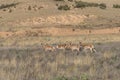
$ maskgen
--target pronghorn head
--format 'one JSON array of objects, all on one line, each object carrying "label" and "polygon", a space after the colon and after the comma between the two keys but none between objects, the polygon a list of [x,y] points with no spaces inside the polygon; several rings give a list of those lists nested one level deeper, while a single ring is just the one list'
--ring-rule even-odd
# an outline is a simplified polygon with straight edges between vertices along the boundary
[{"label": "pronghorn head", "polygon": [[71,41],[66,41],[65,45],[68,46],[66,45],[71,45]]},{"label": "pronghorn head", "polygon": [[70,41],[67,43],[70,45],[72,45],[72,42]]}]

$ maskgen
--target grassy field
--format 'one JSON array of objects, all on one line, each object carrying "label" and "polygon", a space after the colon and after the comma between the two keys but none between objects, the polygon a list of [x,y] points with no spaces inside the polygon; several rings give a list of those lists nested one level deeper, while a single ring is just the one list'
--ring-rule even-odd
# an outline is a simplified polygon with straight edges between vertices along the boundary
[{"label": "grassy field", "polygon": [[[120,1],[118,0],[82,0],[83,2],[79,2],[80,0],[52,0],[0,0],[0,80],[120,80],[120,36],[120,8],[113,8],[113,5],[117,5],[119,7]],[[47,43],[54,46],[61,43],[65,43],[66,41],[70,41],[73,43],[79,43],[80,41],[84,43],[92,43],[95,47],[97,51],[96,53],[91,53],[89,50],[77,52],[78,51],[64,50],[58,50],[51,52],[45,52],[40,43]]]},{"label": "grassy field", "polygon": [[73,43],[79,43],[81,41],[87,43],[93,43],[93,44],[97,43],[101,43],[114,42],[118,42],[120,41],[120,37],[119,36],[120,34],[108,34],[109,35],[105,34],[107,35],[102,34],[104,35],[82,35],[78,36],[80,35],[76,36],[53,36],[49,37],[51,36],[45,36],[47,37],[43,36],[44,37],[38,36],[33,36],[35,37],[31,36],[25,36],[27,37],[23,36],[19,37],[20,36],[16,37],[15,36],[11,37],[5,38],[0,38],[0,46],[3,47],[7,47],[5,46],[10,47],[17,47],[15,46],[20,47],[30,47],[34,46],[32,47],[40,46],[41,44],[41,43],[56,44],[65,43],[67,41],[71,41]]},{"label": "grassy field", "polygon": [[120,57],[120,46],[119,48],[120,43],[116,43],[95,44],[96,48],[97,52],[95,53],[90,53],[89,49],[87,52],[81,51],[83,52],[76,52],[78,51],[71,52],[71,50],[61,51],[63,50],[58,50],[54,52],[45,52],[42,47],[38,48],[1,48],[0,51],[0,79],[3,80],[119,80],[120,68],[120,61],[119,63]]},{"label": "grassy field", "polygon": [[[34,0],[36,1],[30,0],[25,0],[27,1],[22,0],[18,0],[14,1],[15,0],[10,1],[4,0],[4,1],[2,0],[0,5],[9,5],[13,3],[18,3],[15,8],[14,6],[0,9],[0,27],[0,31],[6,31],[20,29],[20,30],[29,29],[32,27],[48,27],[57,26],[68,25],[67,27],[73,26],[72,27],[89,28],[95,27],[96,28],[114,27],[118,27],[120,26],[119,21],[120,23],[120,13],[119,15],[120,9],[118,9],[112,8],[113,4],[120,4],[120,1],[118,0],[110,0],[112,1],[104,0],[97,1],[95,0],[84,0],[82,1],[93,3],[104,3],[108,6],[107,7],[105,10],[97,8],[98,7],[87,7],[83,9],[78,8],[74,8],[67,11],[64,11],[58,10],[56,4],[61,5],[67,4],[67,5],[71,6],[75,3],[74,2],[70,2],[66,0],[65,1],[58,1],[50,0],[52,1],[46,0]],[[81,22],[82,19],[77,16],[77,15],[81,16],[85,16],[86,17],[82,23]],[[92,15],[96,17],[97,18],[91,17],[89,17]],[[31,10],[27,9],[30,7],[28,6],[31,6]],[[73,22],[76,21],[76,22],[74,25]],[[40,7],[42,8],[39,9],[39,7]],[[13,10],[10,12],[8,11]],[[39,20],[35,20],[38,19],[40,19]],[[34,9],[36,9],[37,7],[37,10]],[[76,0],[78,1],[80,0]],[[40,20],[41,19],[41,22]]]}]

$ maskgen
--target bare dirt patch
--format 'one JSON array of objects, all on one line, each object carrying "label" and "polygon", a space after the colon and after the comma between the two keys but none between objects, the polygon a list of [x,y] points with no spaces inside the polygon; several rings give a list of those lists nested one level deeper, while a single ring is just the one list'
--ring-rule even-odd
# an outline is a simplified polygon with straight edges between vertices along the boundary
[{"label": "bare dirt patch", "polygon": [[41,28],[39,29],[25,30],[13,32],[0,32],[0,37],[7,37],[15,35],[20,36],[33,36],[31,35],[36,36],[34,35],[39,36],[71,36],[82,35],[97,34],[119,34],[120,32],[120,27],[114,28],[99,29],[91,29],[93,30],[89,29],[84,29],[80,30],[82,29],[67,28],[57,28],[51,27],[53,28]]}]

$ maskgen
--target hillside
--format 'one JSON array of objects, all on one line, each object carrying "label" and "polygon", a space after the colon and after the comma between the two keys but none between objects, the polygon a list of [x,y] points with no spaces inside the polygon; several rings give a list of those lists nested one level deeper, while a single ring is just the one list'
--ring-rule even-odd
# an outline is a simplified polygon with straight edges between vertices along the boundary
[{"label": "hillside", "polygon": [[[0,80],[120,80],[120,75],[119,77],[120,71],[120,0],[62,0],[0,0]],[[57,47],[62,45],[62,49]]]},{"label": "hillside", "polygon": [[[0,26],[1,24],[0,30],[9,30],[9,28],[14,29],[16,28],[16,25],[22,28],[23,26],[29,28],[26,26],[31,26],[29,25],[35,26],[44,27],[48,26],[51,27],[54,25],[58,26],[59,25],[63,25],[76,26],[80,28],[83,26],[85,26],[85,28],[98,27],[96,28],[100,27],[104,28],[105,27],[118,27],[120,26],[119,21],[120,23],[119,17],[120,19],[120,15],[119,13],[120,9],[118,9],[112,8],[113,4],[119,4],[120,2],[117,0],[111,1],[105,0],[95,1],[97,0],[92,0],[86,1],[88,0],[82,0],[85,1],[95,3],[106,3],[107,7],[105,10],[99,9],[101,8],[92,7],[88,7],[84,9],[76,8],[71,7],[71,9],[67,11],[62,10],[62,11],[57,9],[59,5],[66,5],[71,6],[75,4],[75,2],[70,2],[66,0],[64,1],[46,0],[17,0],[13,1],[1,0],[1,5],[9,5],[14,3],[16,5],[14,6],[8,7],[0,9]],[[2,28],[4,27],[5,29]],[[57,4],[58,6],[56,6]],[[16,4],[17,3],[19,4]]]}]

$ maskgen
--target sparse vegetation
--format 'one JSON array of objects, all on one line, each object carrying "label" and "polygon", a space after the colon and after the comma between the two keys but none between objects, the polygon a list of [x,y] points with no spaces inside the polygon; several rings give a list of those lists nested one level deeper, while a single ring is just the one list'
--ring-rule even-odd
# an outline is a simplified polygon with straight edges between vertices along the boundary
[{"label": "sparse vegetation", "polygon": [[82,79],[80,80],[89,80],[87,75],[86,74],[82,74],[80,78]]},{"label": "sparse vegetation", "polygon": [[27,10],[31,11],[32,10],[37,11],[41,9],[42,7],[43,9],[43,6],[31,5],[33,6],[29,5],[27,9]]},{"label": "sparse vegetation", "polygon": [[75,4],[75,8],[85,8],[86,6],[86,2],[78,1],[76,1]]},{"label": "sparse vegetation", "polygon": [[28,36],[38,37],[40,35],[36,32],[28,31],[26,31],[25,35]]},{"label": "sparse vegetation", "polygon": [[68,0],[69,2],[73,2],[75,0]]},{"label": "sparse vegetation", "polygon": [[9,13],[13,12],[12,11],[12,9],[9,9]]},{"label": "sparse vegetation", "polygon": [[79,8],[92,7],[98,7],[100,5],[97,3],[92,3],[80,1],[76,1],[75,4],[75,8]]},{"label": "sparse vegetation", "polygon": [[3,9],[3,11],[6,11],[6,9]]},{"label": "sparse vegetation", "polygon": [[81,1],[75,1],[75,8],[80,8],[93,7],[100,7],[101,9],[105,9],[107,7],[105,3],[97,4],[99,3],[93,3]]},{"label": "sparse vegetation", "polygon": [[65,1],[63,0],[53,0],[56,1]]},{"label": "sparse vegetation", "polygon": [[68,78],[63,76],[59,77],[56,78],[51,80],[68,80]]},{"label": "sparse vegetation", "polygon": [[[84,2],[84,0],[51,0],[53,1],[47,0],[26,0],[28,1],[20,0],[22,4],[20,5],[10,4],[11,0],[5,0],[1,0],[0,9],[0,80],[119,80],[120,78],[120,35],[119,20],[120,16],[119,14],[119,10],[112,9],[105,4],[111,5],[111,3],[98,3],[94,0],[96,2],[91,2],[92,0],[88,2]],[[79,42],[87,43],[91,43],[95,46],[96,52],[91,54],[90,50],[86,50],[85,47],[79,47]],[[45,51],[44,44],[48,44],[47,48],[53,47],[56,49],[52,51]],[[114,4],[112,8],[120,8],[120,4]],[[62,50],[58,49],[58,44],[62,45]],[[85,45],[87,48],[91,47],[91,45]],[[13,2],[17,2],[19,0],[13,0]],[[65,41],[71,41],[72,43],[68,43]],[[104,0],[100,1],[97,2],[104,2]],[[108,10],[102,10],[100,9],[107,9]],[[80,7],[81,9],[76,9]],[[87,9],[81,10],[83,8]],[[77,45],[77,50],[75,50]],[[90,8],[95,7],[97,8]]]},{"label": "sparse vegetation", "polygon": [[20,3],[12,3],[10,4],[1,4],[0,9],[7,8],[14,7]]},{"label": "sparse vegetation", "polygon": [[[69,50],[65,52],[61,51],[50,52],[46,52],[40,47],[31,47],[26,48],[22,47],[23,48],[8,48],[0,49],[0,56],[1,54],[0,61],[0,67],[1,65],[0,72],[0,78],[3,80],[9,80],[7,79],[14,80],[19,80],[17,79],[21,78],[21,80],[32,80],[30,79],[39,80],[79,80],[96,80],[99,78],[102,80],[110,79],[109,80],[119,79],[119,75],[113,73],[117,73],[119,70],[119,62],[120,58],[119,53],[115,56],[111,55],[116,53],[114,53],[114,52],[109,55],[109,53],[105,54],[100,52],[105,48],[100,47],[102,48],[99,49],[99,54],[93,54],[82,52],[79,55],[75,54],[77,52],[70,52]],[[109,76],[112,75],[110,78],[106,76]],[[91,62],[89,63],[88,61],[89,61]],[[5,77],[8,76],[10,77]],[[116,46],[115,48],[117,48]],[[117,51],[119,52],[119,50]],[[111,52],[110,50],[109,52]],[[89,59],[87,60],[85,59]],[[87,57],[88,56],[90,57]],[[105,58],[107,59],[104,59]]]},{"label": "sparse vegetation", "polygon": [[67,5],[60,5],[59,7],[58,5],[58,10],[66,10],[64,11],[70,10],[70,7]]},{"label": "sparse vegetation", "polygon": [[120,5],[118,4],[113,4],[113,8],[120,8]]},{"label": "sparse vegetation", "polygon": [[28,6],[28,10],[32,10],[31,6]]},{"label": "sparse vegetation", "polygon": [[63,76],[59,76],[61,77],[57,77],[50,80],[80,80],[76,77],[70,77],[70,78]]},{"label": "sparse vegetation", "polygon": [[105,3],[101,3],[100,5],[99,3],[99,7],[102,9],[106,9],[106,7],[107,7]]}]

